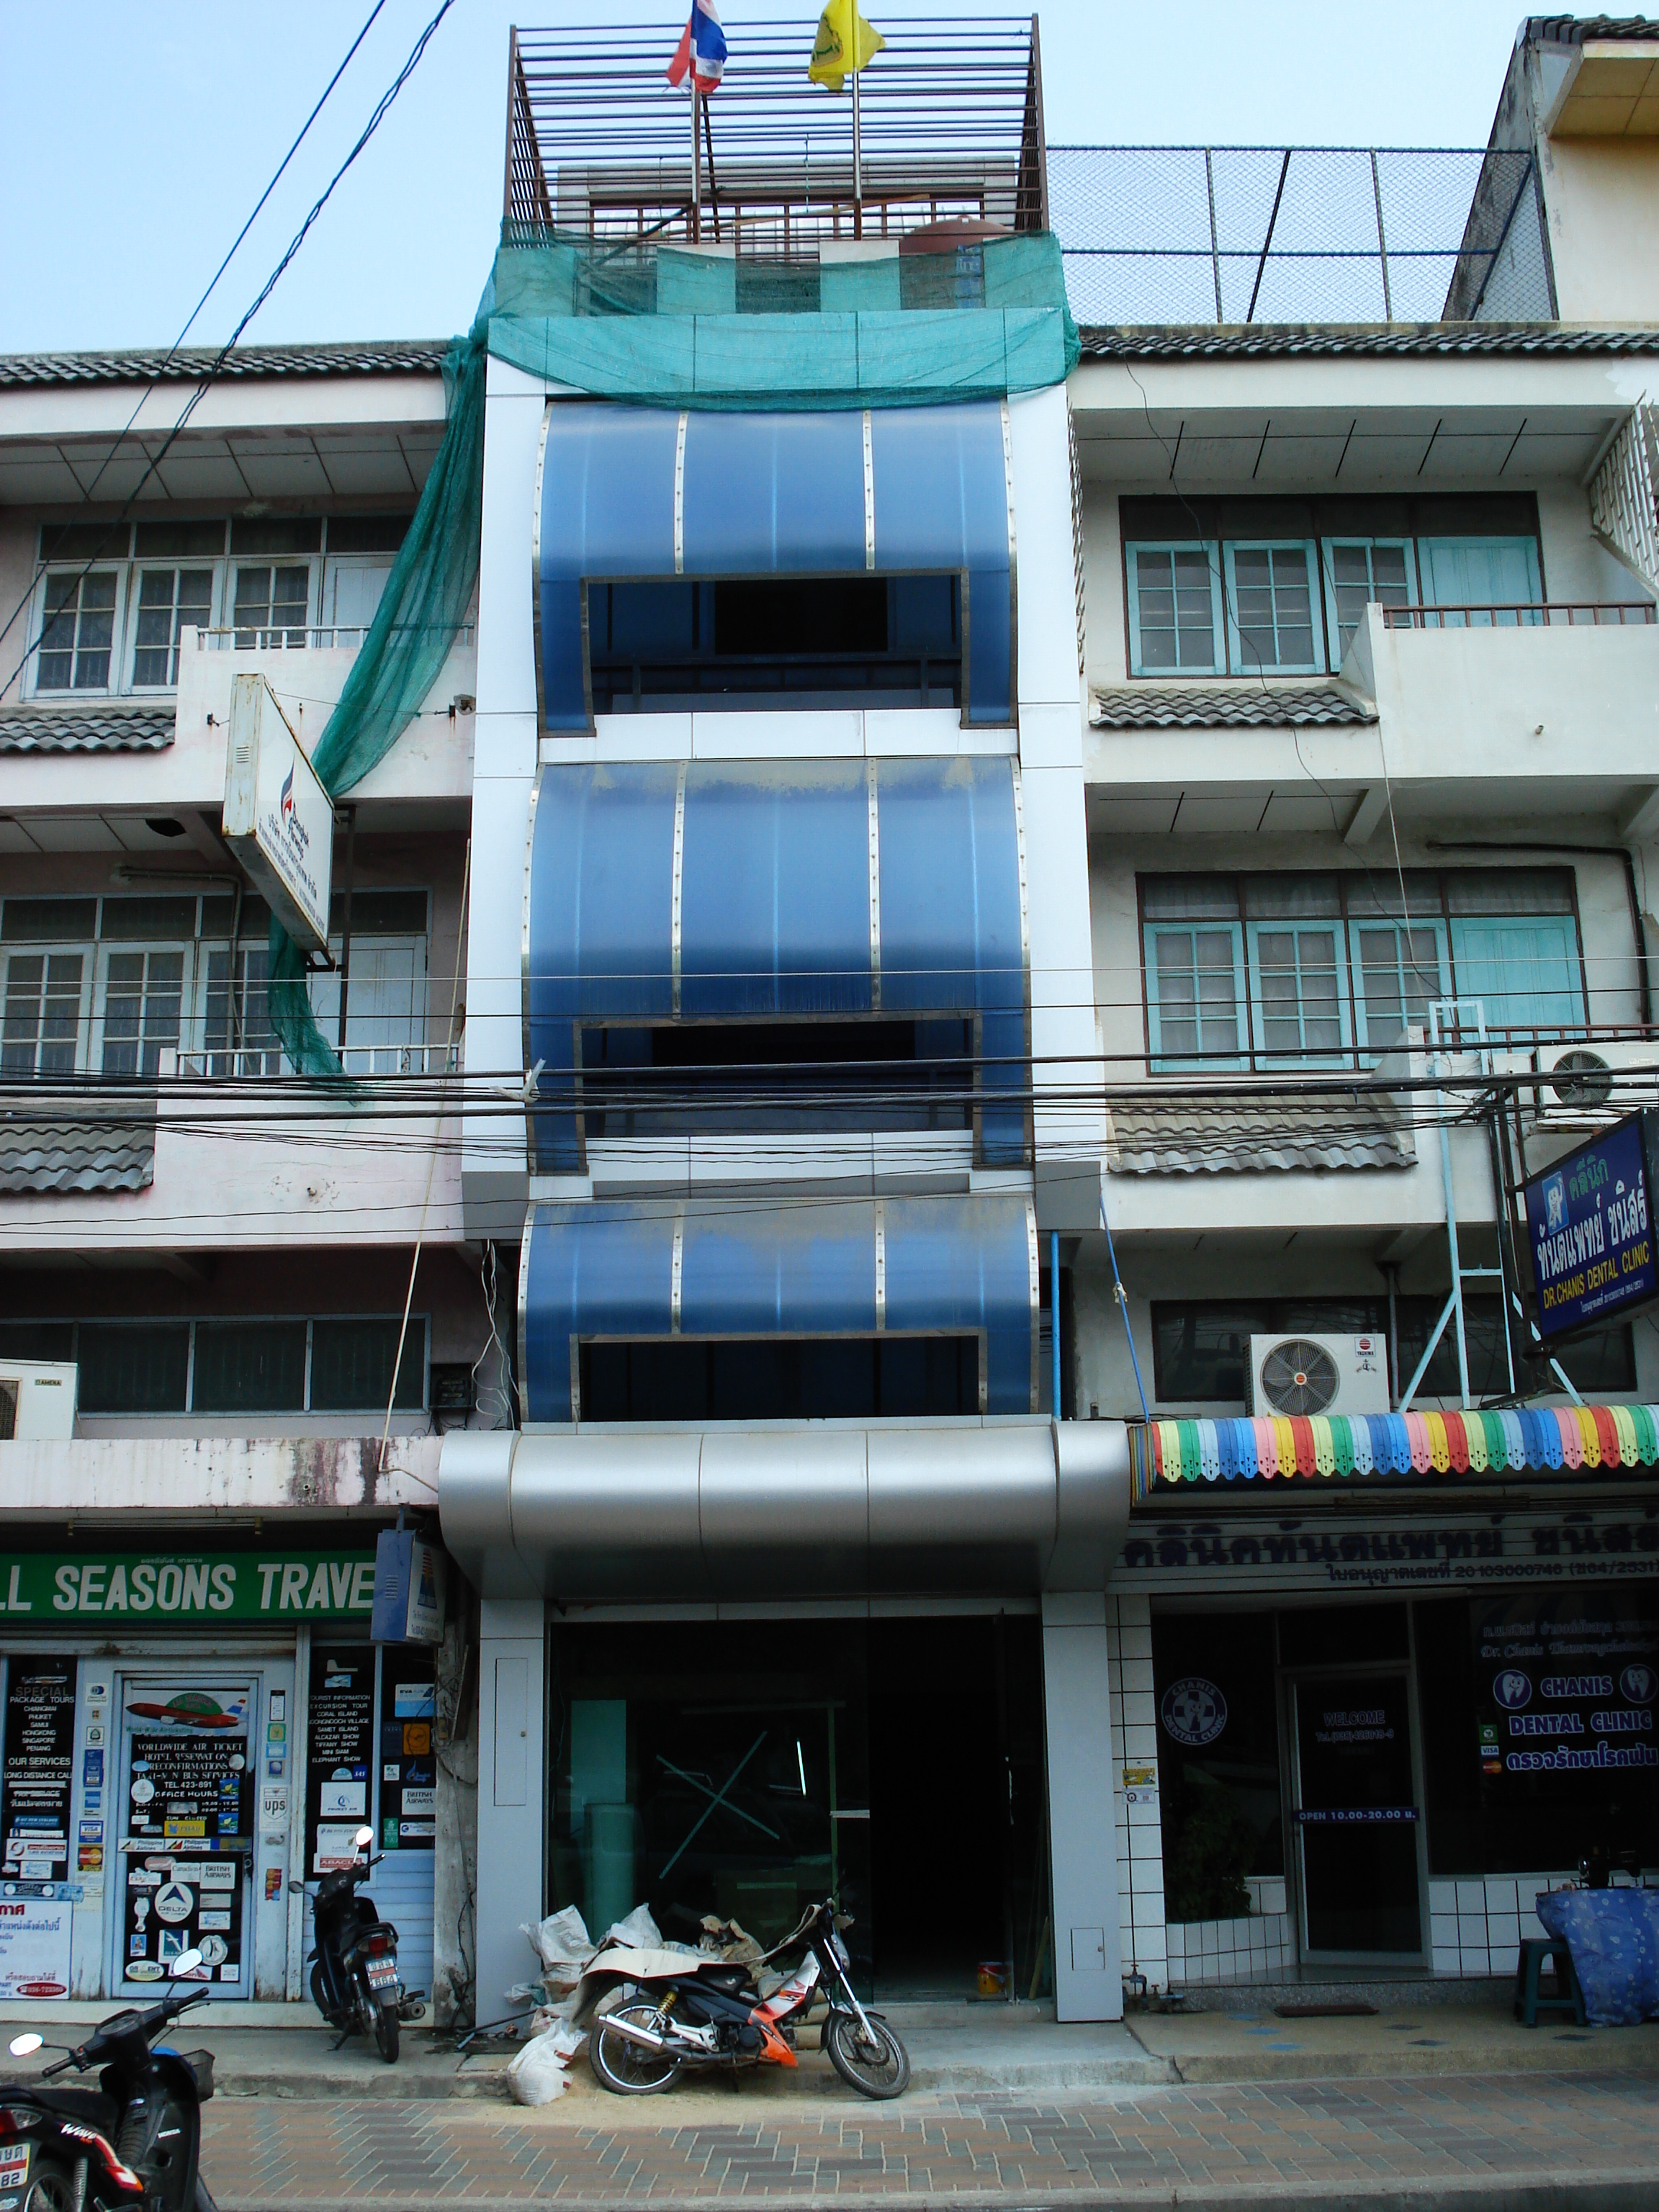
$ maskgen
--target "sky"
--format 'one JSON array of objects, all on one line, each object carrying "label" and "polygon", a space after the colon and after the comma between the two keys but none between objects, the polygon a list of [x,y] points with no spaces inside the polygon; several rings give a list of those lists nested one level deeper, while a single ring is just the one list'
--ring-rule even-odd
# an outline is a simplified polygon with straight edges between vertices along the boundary
[{"label": "sky", "polygon": [[[0,353],[170,344],[368,15],[374,0],[50,0],[0,1]],[[1519,17],[1516,0],[1393,0],[1386,10],[1341,0],[1043,0],[1040,21],[1049,143],[1485,145]],[[668,21],[677,0],[455,0],[422,61],[246,335],[245,342],[445,337],[469,324],[490,263],[500,213],[508,25]],[[434,13],[438,0],[387,0],[309,136],[190,333],[191,343],[222,343],[257,294]],[[732,53],[740,55],[744,22],[789,15],[792,0],[721,0]],[[814,21],[813,0],[793,0],[800,11],[804,67]],[[927,0],[906,0],[905,14],[961,14]]]}]

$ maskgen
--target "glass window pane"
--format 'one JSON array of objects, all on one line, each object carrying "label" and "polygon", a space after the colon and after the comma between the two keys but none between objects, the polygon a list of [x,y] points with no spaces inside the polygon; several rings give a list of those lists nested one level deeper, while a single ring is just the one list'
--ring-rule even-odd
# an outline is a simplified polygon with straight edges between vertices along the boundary
[{"label": "glass window pane", "polygon": [[304,1322],[203,1322],[198,1323],[191,1410],[211,1413],[301,1411],[304,1406],[306,1328]]},{"label": "glass window pane", "polygon": [[149,1323],[82,1323],[78,1336],[79,1407],[82,1413],[161,1413],[185,1412],[190,1333],[186,1322]]},{"label": "glass window pane", "polygon": [[[384,1411],[389,1397],[401,1319],[335,1318],[313,1322],[310,1405],[313,1411]],[[411,1315],[394,1402],[398,1408],[418,1409],[425,1396],[425,1323],[422,1317]]]}]

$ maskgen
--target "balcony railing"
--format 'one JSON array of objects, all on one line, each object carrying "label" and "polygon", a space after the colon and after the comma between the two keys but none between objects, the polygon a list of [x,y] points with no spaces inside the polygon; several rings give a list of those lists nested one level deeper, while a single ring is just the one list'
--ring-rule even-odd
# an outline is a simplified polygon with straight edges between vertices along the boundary
[{"label": "balcony railing", "polygon": [[[348,1045],[337,1054],[345,1074],[354,1077],[427,1076],[454,1073],[459,1065],[459,1047],[429,1044]],[[162,1054],[159,1075],[203,1079],[263,1079],[289,1072],[279,1049],[272,1048],[180,1050],[173,1054]]]},{"label": "balcony railing", "polygon": [[[238,651],[359,650],[368,633],[368,626],[360,625],[284,626],[268,628],[232,627],[198,629],[198,650],[214,652]],[[455,632],[455,644],[470,647],[474,640],[474,624],[462,624]]]},{"label": "balcony railing", "polygon": [[1431,606],[1384,606],[1381,611],[1385,629],[1417,630],[1498,627],[1567,626],[1639,626],[1654,624],[1656,610],[1650,602],[1554,602]]}]

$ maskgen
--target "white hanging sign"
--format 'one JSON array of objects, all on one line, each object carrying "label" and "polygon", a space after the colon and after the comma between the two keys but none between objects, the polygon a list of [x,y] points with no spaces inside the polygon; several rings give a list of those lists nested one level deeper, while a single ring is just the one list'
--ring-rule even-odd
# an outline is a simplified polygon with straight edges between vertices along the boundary
[{"label": "white hanging sign", "polygon": [[222,826],[223,837],[292,938],[305,951],[327,951],[333,827],[333,805],[263,675],[239,673],[232,681]]}]

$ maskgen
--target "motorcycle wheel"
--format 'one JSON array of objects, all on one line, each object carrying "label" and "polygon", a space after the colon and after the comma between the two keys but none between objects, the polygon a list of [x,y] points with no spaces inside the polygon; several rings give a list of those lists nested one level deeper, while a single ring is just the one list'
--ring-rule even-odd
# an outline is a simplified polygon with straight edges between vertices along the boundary
[{"label": "motorcycle wheel", "polygon": [[400,2033],[398,2016],[394,2007],[380,2004],[376,2008],[374,2027],[374,2040],[380,2057],[388,2064],[396,2063],[399,2053]]},{"label": "motorcycle wheel", "polygon": [[898,2038],[879,2016],[867,2014],[872,2033],[866,2038],[855,2015],[837,2011],[831,2013],[823,2027],[823,2039],[835,2069],[847,2083],[866,2097],[880,2100],[898,2097],[908,2085],[911,2069],[907,2052]]},{"label": "motorcycle wheel", "polygon": [[75,2200],[72,2178],[67,2170],[53,2163],[39,2164],[23,2202],[23,2212],[70,2212]]},{"label": "motorcycle wheel", "polygon": [[610,2030],[611,2018],[627,2020],[650,2029],[656,2018],[656,2008],[642,2003],[620,2008],[615,2014],[599,2016],[589,2039],[588,2054],[592,2069],[606,2089],[619,2094],[662,2094],[672,2087],[682,2069],[682,2061],[647,2049]]}]

